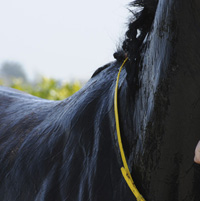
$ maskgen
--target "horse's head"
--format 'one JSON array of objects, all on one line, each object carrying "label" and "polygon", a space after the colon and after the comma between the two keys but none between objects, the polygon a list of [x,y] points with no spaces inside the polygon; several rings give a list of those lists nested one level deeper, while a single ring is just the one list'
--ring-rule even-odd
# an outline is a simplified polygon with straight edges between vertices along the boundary
[{"label": "horse's head", "polygon": [[[132,93],[134,104],[131,126],[133,130],[127,129],[125,120],[127,114],[122,115],[131,104],[121,103],[121,110],[123,129],[124,141],[132,168],[135,181],[141,191],[148,200],[194,200],[198,192],[194,175],[193,159],[195,147],[200,137],[200,100],[200,47],[200,2],[197,0],[192,1],[184,0],[149,0],[139,1],[139,0],[132,4],[144,7],[130,24],[121,51],[114,55],[119,61],[123,60],[123,52],[128,55],[129,61],[126,66],[128,88]],[[121,102],[123,102],[123,96],[121,96]]]}]

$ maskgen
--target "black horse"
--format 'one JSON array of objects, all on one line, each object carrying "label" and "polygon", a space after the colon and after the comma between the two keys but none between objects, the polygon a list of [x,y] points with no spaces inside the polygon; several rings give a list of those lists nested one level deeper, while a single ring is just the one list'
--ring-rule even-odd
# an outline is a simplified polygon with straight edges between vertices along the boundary
[{"label": "black horse", "polygon": [[123,146],[128,163],[134,182],[143,196],[148,201],[189,201],[200,200],[200,178],[195,175],[198,167],[193,164],[194,150],[200,136],[200,27],[200,0],[135,0],[131,5],[142,7],[130,22],[126,37],[120,50],[113,55],[117,60],[97,70],[87,84],[77,93],[63,101],[50,101],[41,99],[12,89],[1,87],[0,92],[0,200],[5,201],[112,201],[136,200],[120,172],[122,164],[117,141],[113,104],[115,84],[118,70],[127,55],[129,59],[122,70],[119,83],[119,112]]}]

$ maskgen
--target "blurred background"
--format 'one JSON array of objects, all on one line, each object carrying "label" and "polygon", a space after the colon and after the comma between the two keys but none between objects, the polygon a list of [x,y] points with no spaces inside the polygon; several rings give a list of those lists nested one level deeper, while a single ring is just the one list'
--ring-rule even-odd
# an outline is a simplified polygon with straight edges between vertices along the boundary
[{"label": "blurred background", "polygon": [[128,19],[130,15],[128,8],[128,4],[131,0],[103,0],[99,1],[91,0],[78,0],[74,1],[64,0],[2,0],[0,3],[0,84],[13,87],[43,98],[59,100],[65,98],[81,88],[81,87],[91,76],[97,68],[113,60],[113,54],[123,39],[127,26]]}]

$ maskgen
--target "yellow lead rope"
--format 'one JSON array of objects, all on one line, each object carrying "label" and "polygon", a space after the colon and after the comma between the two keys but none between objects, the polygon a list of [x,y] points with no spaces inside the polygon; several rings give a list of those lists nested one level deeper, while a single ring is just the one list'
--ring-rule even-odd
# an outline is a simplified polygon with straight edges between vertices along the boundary
[{"label": "yellow lead rope", "polygon": [[121,167],[121,171],[123,176],[125,180],[135,197],[136,197],[137,201],[145,201],[145,200],[141,194],[139,192],[134,183],[131,175],[129,170],[125,155],[123,148],[120,131],[119,121],[118,108],[118,104],[117,100],[118,94],[118,87],[119,79],[122,68],[128,59],[129,58],[126,58],[120,68],[118,73],[115,90],[114,101],[114,109],[115,115],[116,127],[118,142],[121,156],[123,164],[123,167]]}]

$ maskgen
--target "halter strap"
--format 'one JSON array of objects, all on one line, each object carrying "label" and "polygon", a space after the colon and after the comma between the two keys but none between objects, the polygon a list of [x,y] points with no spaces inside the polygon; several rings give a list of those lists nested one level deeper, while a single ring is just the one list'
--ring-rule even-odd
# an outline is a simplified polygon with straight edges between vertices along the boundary
[{"label": "halter strap", "polygon": [[137,201],[145,201],[145,200],[141,194],[139,192],[136,186],[135,185],[130,172],[128,166],[124,151],[121,138],[120,127],[119,122],[118,105],[117,99],[118,97],[118,89],[119,79],[122,68],[125,64],[128,59],[128,57],[127,57],[122,64],[119,70],[116,82],[114,98],[114,109],[115,117],[116,127],[118,143],[122,160],[123,164],[123,167],[121,167],[121,171],[124,178],[130,189],[134,195],[136,197]]}]

